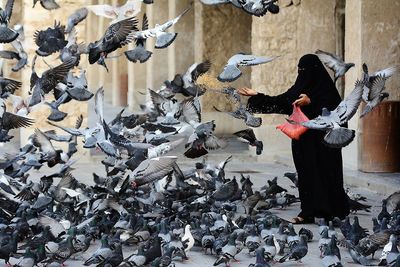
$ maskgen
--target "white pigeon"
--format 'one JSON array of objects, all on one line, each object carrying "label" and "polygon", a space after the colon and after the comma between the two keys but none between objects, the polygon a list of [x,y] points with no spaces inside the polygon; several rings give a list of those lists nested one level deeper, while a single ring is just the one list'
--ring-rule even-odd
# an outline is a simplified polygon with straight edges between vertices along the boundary
[{"label": "white pigeon", "polygon": [[168,29],[177,23],[181,18],[184,15],[192,8],[190,7],[189,7],[178,16],[175,18],[168,21],[161,25],[157,24],[153,28],[132,33],[132,36],[137,39],[147,39],[152,37],[156,38],[155,48],[160,49],[168,47],[175,40],[178,33],[172,33],[164,32]]},{"label": "white pigeon", "polygon": [[113,6],[105,4],[101,5],[90,5],[86,7],[86,8],[94,13],[98,16],[102,16],[108,18],[113,19],[110,24],[112,24],[124,19],[135,16],[136,15],[140,12],[141,8],[142,2],[141,0],[128,0],[124,5],[120,6]]}]

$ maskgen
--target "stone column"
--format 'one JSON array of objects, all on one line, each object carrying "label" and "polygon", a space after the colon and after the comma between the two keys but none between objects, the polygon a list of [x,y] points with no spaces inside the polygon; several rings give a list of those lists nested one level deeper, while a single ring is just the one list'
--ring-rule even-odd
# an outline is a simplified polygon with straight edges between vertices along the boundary
[{"label": "stone column", "polygon": [[[34,41],[34,34],[36,30],[44,30],[48,27],[54,27],[54,19],[65,25],[69,15],[77,9],[85,5],[86,1],[82,0],[72,1],[67,1],[62,3],[61,8],[51,11],[44,10],[39,4],[32,10],[32,1],[25,0],[14,4],[17,5],[22,5],[23,10],[21,19],[24,23],[25,33],[25,40],[23,43],[25,49],[28,54],[29,62],[29,66],[31,66],[33,56],[37,47]],[[60,110],[69,114],[60,124],[67,127],[73,127],[78,116],[82,114],[84,118],[83,126],[87,125],[87,115],[88,107],[87,102],[79,102],[71,99],[71,102],[61,106]],[[55,129],[46,123],[46,119],[50,112],[49,106],[41,104],[28,117],[35,119],[35,124],[29,128],[21,130],[21,145],[25,144],[28,136],[32,134],[35,128],[39,128],[42,130]],[[48,70],[48,66],[43,62],[45,61],[52,66],[56,66],[61,63],[56,55],[54,54],[45,58],[39,57],[37,58],[35,70],[40,77],[44,71]],[[25,97],[28,96],[31,73],[31,67],[24,67],[21,74],[22,87],[21,91]],[[85,26],[87,22],[85,20],[77,26],[78,36],[78,42],[85,41]],[[84,69],[88,68],[87,58],[84,55],[81,60],[81,67]],[[53,99],[52,93],[46,94],[46,101],[51,102]],[[60,143],[53,143],[56,147],[65,146]],[[88,151],[79,151],[80,156]]]},{"label": "stone column", "polygon": [[[195,35],[194,39],[195,53],[195,61],[200,62],[207,59],[212,62],[212,66],[207,78],[206,84],[215,89],[220,89],[228,86],[239,87],[250,84],[250,69],[243,68],[243,73],[242,77],[233,83],[226,83],[224,84],[217,82],[216,78],[230,57],[239,52],[251,53],[251,39],[252,17],[241,10],[230,5],[220,5],[210,6],[195,2]],[[203,121],[214,119],[217,124],[216,134],[230,134],[244,127],[242,121],[231,118],[226,114],[215,112],[214,106],[222,110],[230,111],[234,108],[225,95],[210,91],[202,96]]]},{"label": "stone column", "polygon": [[[346,83],[345,94],[349,94],[354,87],[354,83],[358,78],[362,77],[362,64],[366,62],[371,72],[373,72],[391,66],[400,64],[400,20],[397,18],[400,11],[400,0],[384,0],[380,1],[378,6],[374,0],[367,0],[363,1],[346,1],[346,8],[345,60],[356,64],[355,68],[346,75]],[[353,168],[357,168],[358,142],[358,137],[356,134],[356,139],[347,147],[343,151],[345,164]],[[394,75],[386,84],[386,89],[390,95],[389,100],[400,100],[400,75]],[[349,128],[356,130],[360,129],[359,111],[349,123]]]}]

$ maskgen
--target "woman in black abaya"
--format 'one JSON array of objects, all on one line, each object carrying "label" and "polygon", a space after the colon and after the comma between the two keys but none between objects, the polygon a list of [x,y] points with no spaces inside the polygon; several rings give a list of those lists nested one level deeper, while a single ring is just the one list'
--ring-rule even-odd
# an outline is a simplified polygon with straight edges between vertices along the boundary
[{"label": "woman in black abaya", "polygon": [[[335,217],[342,219],[349,214],[349,208],[347,198],[343,188],[343,173],[341,149],[328,147],[323,142],[324,132],[310,129],[297,140],[292,140],[292,151],[294,163],[298,174],[299,195],[301,202],[301,211],[297,217],[293,219],[293,223],[313,223],[315,217],[331,220]],[[286,92],[277,96],[270,96],[259,93],[249,88],[242,88],[237,91],[243,95],[250,96],[247,108],[254,113],[262,113],[266,114],[275,113],[291,115],[293,108],[293,104],[299,105],[306,116],[311,119],[320,115],[323,107],[333,110],[342,100],[332,80],[319,59],[316,55],[308,54],[299,59],[298,70],[298,76],[294,85]]]}]

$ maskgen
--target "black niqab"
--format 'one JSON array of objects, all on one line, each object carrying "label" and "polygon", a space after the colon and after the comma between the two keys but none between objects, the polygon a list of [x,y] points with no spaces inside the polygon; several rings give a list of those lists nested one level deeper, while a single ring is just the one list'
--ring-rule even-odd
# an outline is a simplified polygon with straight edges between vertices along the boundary
[{"label": "black niqab", "polygon": [[[343,171],[341,149],[327,147],[323,142],[324,132],[315,130],[309,130],[297,140],[292,140],[292,149],[293,159],[299,179],[299,195],[301,202],[301,211],[299,216],[305,218],[320,217],[324,217],[330,220],[335,216],[342,218],[349,214],[349,208],[346,195],[343,188]],[[316,55],[307,54],[300,59],[298,65],[298,75],[294,84],[289,90],[282,94],[277,96],[272,96],[260,94],[249,98],[247,108],[254,113],[277,113],[291,115],[293,108],[292,104],[301,94],[305,94],[310,98],[311,104],[301,107],[304,114],[311,120],[321,114],[323,107],[331,110],[335,109],[340,102],[341,98],[331,78],[322,63]]]}]

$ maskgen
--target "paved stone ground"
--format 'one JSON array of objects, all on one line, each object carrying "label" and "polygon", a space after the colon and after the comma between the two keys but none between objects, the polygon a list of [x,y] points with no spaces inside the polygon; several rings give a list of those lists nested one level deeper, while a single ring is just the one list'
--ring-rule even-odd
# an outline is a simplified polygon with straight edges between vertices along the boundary
[{"label": "paved stone ground", "polygon": [[[226,167],[226,173],[227,177],[238,176],[240,172],[249,173],[254,184],[254,188],[256,189],[266,184],[267,180],[279,176],[278,183],[284,187],[289,189],[289,193],[297,195],[297,190],[290,187],[291,183],[287,178],[282,177],[283,173],[295,169],[286,164],[274,163],[262,163],[244,162],[242,159],[238,160],[233,159]],[[352,187],[351,190],[366,196],[368,200],[368,204],[372,206],[371,213],[367,213],[363,212],[357,213],[362,226],[372,228],[371,218],[380,212],[381,199],[385,196],[361,187]],[[305,226],[314,232],[314,240],[309,245],[309,252],[307,256],[303,258],[302,263],[296,262],[289,262],[282,264],[274,264],[278,266],[321,266],[321,260],[319,257],[318,242],[319,236],[317,232],[319,227],[315,224]],[[79,163],[76,164],[73,173],[79,180],[89,184],[92,183],[92,172],[97,172],[99,175],[103,169],[94,158],[93,162]],[[215,256],[205,255],[200,251],[193,250],[188,253],[189,260],[182,262],[176,262],[176,266],[199,267],[212,266],[216,259]],[[295,216],[299,211],[299,204],[295,204],[285,209],[273,209],[272,211],[285,219],[289,219]],[[255,263],[255,258],[249,256],[245,249],[237,256],[238,262],[232,262],[230,266],[247,266],[251,263]],[[351,259],[347,251],[341,248],[342,262],[344,266],[352,266]],[[98,242],[95,242],[83,256],[83,259],[87,259],[98,246]],[[70,260],[65,263],[71,267],[78,267],[83,266],[82,261],[76,261]],[[186,160],[179,164],[184,169],[194,166],[193,162]],[[131,255],[136,248],[126,248],[124,251],[124,257]],[[47,171],[44,169],[39,172],[32,173],[32,177],[39,177]],[[295,226],[297,231],[304,226]],[[379,174],[374,178],[379,179]]]}]

